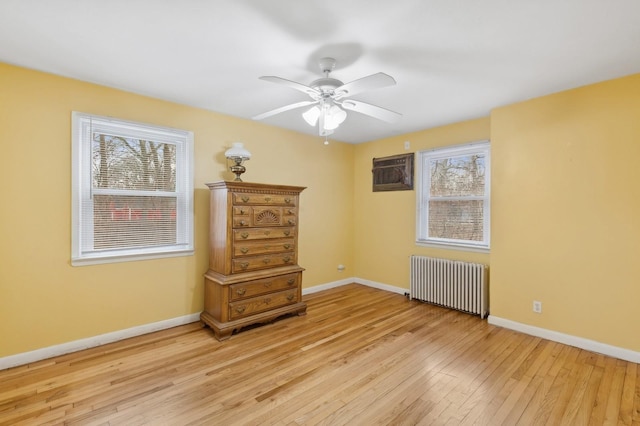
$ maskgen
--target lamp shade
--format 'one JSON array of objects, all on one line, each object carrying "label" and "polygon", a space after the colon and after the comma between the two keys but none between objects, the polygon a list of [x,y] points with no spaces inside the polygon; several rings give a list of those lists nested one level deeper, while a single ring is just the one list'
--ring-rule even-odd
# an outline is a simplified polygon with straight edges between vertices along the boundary
[{"label": "lamp shade", "polygon": [[239,142],[232,143],[232,147],[225,151],[225,157],[231,159],[240,158],[245,161],[251,159],[251,154],[248,150],[244,148],[243,143]]},{"label": "lamp shade", "polygon": [[314,126],[316,125],[321,114],[323,114],[324,130],[335,130],[341,123],[345,121],[347,114],[343,109],[336,105],[324,104],[323,107],[314,106],[302,114],[304,119],[309,125]]},{"label": "lamp shade", "polygon": [[326,112],[324,124],[325,129],[330,130],[334,130],[345,120],[347,115],[345,111],[338,106],[334,105]]},{"label": "lamp shade", "polygon": [[306,122],[311,126],[315,126],[319,118],[320,113],[320,109],[318,106],[314,106],[302,114],[303,117]]}]

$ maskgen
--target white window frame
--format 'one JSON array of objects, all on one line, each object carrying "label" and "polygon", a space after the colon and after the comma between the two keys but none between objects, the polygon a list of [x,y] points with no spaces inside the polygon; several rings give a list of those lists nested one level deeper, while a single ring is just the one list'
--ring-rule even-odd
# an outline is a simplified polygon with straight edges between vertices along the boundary
[{"label": "white window frame", "polygon": [[[488,140],[484,140],[468,144],[432,149],[418,152],[417,171],[417,181],[418,187],[416,205],[416,244],[421,246],[484,252],[490,252],[490,207],[491,169],[490,144]],[[454,197],[449,199],[468,200],[482,200],[484,213],[483,222],[483,233],[484,241],[476,241],[428,237],[429,225],[429,213],[428,204],[431,199],[430,192],[431,178],[430,161],[473,154],[483,154],[485,158],[485,196],[476,196]]]},{"label": "white window frame", "polygon": [[[72,111],[72,247],[71,262],[73,266],[141,260],[167,257],[192,255],[194,251],[193,214],[193,132]],[[174,144],[176,148],[176,191],[169,194],[177,197],[176,210],[176,228],[178,241],[174,244],[160,247],[140,247],[120,249],[99,250],[93,249],[93,205],[92,196],[97,190],[92,188],[91,167],[91,134],[95,131],[135,138]],[[149,195],[149,191],[133,191],[127,191],[127,195]],[[164,195],[154,191],[154,195]],[[110,190],[100,190],[106,193]]]}]

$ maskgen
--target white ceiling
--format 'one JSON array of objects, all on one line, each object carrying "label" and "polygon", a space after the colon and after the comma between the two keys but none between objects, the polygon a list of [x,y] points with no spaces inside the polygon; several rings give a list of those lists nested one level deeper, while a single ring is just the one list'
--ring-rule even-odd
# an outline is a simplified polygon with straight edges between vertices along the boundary
[{"label": "white ceiling", "polygon": [[[308,99],[302,92],[257,79],[263,75],[273,75],[307,84],[321,76],[316,60],[327,55],[338,59],[333,76],[345,83],[379,71],[392,75],[398,84],[352,97],[404,114],[399,124],[389,124],[352,112],[331,138],[342,142],[359,143],[487,115],[492,108],[582,85],[640,72],[640,0],[397,0],[393,1],[345,0],[0,0],[0,61],[57,74],[243,118],[247,118],[287,104]],[[306,124],[300,115],[305,109],[291,111],[263,120],[268,124],[317,136],[317,130]]]}]

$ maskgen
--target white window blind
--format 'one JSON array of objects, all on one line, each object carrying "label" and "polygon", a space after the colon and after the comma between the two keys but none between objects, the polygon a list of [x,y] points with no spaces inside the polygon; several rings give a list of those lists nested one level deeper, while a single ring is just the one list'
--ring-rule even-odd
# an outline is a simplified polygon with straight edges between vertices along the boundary
[{"label": "white window blind", "polygon": [[488,142],[480,142],[472,144],[419,152],[420,173],[418,200],[417,242],[430,245],[474,248],[484,250],[489,249],[490,231],[490,148]]},{"label": "white window blind", "polygon": [[193,254],[193,173],[192,168],[193,136],[191,132],[74,112],[72,116],[73,134],[73,197],[72,264],[77,265]]}]

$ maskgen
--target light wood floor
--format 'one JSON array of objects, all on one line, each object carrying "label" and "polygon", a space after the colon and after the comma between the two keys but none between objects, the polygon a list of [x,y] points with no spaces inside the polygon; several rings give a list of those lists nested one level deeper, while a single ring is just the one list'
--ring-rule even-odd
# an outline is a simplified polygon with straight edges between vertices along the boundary
[{"label": "light wood floor", "polygon": [[195,323],[11,369],[0,371],[0,424],[190,425],[269,424],[291,425],[304,424],[356,425],[469,424],[513,425],[548,424],[640,424],[640,371],[638,365],[492,326],[477,317],[413,301],[402,296],[354,284],[307,296],[308,316],[292,317],[243,331],[222,344],[214,339],[211,330]]}]

